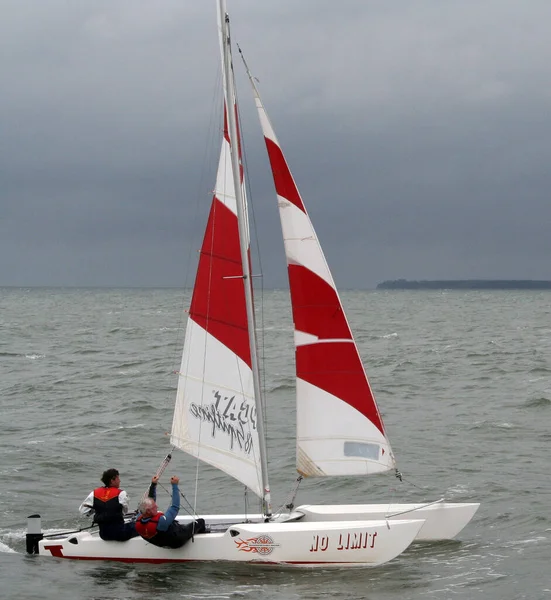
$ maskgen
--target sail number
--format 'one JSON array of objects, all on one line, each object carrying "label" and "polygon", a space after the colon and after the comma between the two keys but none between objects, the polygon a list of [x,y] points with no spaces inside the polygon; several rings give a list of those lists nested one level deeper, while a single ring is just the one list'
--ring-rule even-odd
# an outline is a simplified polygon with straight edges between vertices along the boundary
[{"label": "sail number", "polygon": [[215,409],[221,413],[223,418],[232,421],[238,421],[243,425],[248,424],[249,420],[254,430],[256,428],[256,407],[249,405],[245,399],[243,399],[239,407],[239,408],[234,396],[222,398],[221,394],[215,390],[214,395],[216,399],[215,404]]}]

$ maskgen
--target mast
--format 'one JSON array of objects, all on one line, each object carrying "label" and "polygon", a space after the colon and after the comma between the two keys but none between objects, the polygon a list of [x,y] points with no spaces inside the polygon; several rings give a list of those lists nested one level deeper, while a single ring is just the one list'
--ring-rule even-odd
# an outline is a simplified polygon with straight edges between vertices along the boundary
[{"label": "mast", "polygon": [[254,390],[257,415],[257,425],[261,466],[263,493],[263,511],[266,516],[271,516],[272,512],[270,488],[268,478],[267,450],[264,423],[258,354],[256,335],[255,317],[249,257],[247,217],[245,211],[246,200],[241,183],[241,163],[239,154],[238,133],[235,110],[236,106],[236,97],[233,73],[229,18],[227,13],[225,0],[219,0],[219,13],[222,35],[223,65],[227,91],[226,105],[230,138],[231,159],[235,188],[240,245],[245,295]]}]

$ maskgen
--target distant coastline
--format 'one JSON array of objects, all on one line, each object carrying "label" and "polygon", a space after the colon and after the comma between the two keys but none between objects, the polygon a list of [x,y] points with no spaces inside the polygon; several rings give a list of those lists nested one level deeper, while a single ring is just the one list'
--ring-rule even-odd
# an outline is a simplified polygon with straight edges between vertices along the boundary
[{"label": "distant coastline", "polygon": [[404,290],[437,290],[441,289],[458,290],[551,290],[551,281],[545,280],[454,280],[411,280],[400,279],[384,281],[378,284],[376,289],[383,290],[401,289]]}]

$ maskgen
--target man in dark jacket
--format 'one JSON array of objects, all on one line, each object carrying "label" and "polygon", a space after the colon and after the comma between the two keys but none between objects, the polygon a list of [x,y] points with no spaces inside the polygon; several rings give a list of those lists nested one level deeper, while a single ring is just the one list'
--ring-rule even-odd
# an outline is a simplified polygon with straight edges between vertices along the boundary
[{"label": "man in dark jacket", "polygon": [[156,503],[156,489],[157,477],[153,478],[149,493],[149,497],[141,502],[139,508],[140,515],[136,522],[136,530],[145,540],[157,546],[173,548],[178,548],[184,545],[193,535],[206,532],[204,519],[199,519],[184,526],[175,520],[180,508],[179,478],[174,475],[171,479],[172,489],[172,503],[166,513],[159,512]]},{"label": "man in dark jacket", "polygon": [[120,477],[117,469],[108,469],[102,475],[101,480],[105,486],[93,490],[84,501],[79,508],[80,513],[86,515],[94,513],[94,523],[98,523],[100,537],[107,541],[125,541],[138,535],[134,523],[125,523],[124,514],[128,512],[129,498],[126,492],[120,489]]}]

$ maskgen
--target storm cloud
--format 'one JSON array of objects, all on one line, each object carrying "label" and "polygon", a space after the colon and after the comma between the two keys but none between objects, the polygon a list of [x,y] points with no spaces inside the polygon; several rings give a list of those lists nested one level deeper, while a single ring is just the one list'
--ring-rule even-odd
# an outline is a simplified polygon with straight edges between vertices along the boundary
[{"label": "storm cloud", "polygon": [[[548,0],[398,0],[394,2],[349,0],[281,0],[276,1],[228,0],[234,38],[242,47],[317,231],[339,287],[372,288],[382,279],[551,278],[551,174],[551,38],[548,34],[551,6]],[[0,285],[71,285],[174,286],[191,285],[214,180],[219,142],[221,96],[215,1],[47,0],[0,0],[0,69],[2,80],[0,103]],[[265,286],[286,286],[283,253],[275,197],[251,95],[239,61],[235,58],[257,233],[261,250]]]}]

